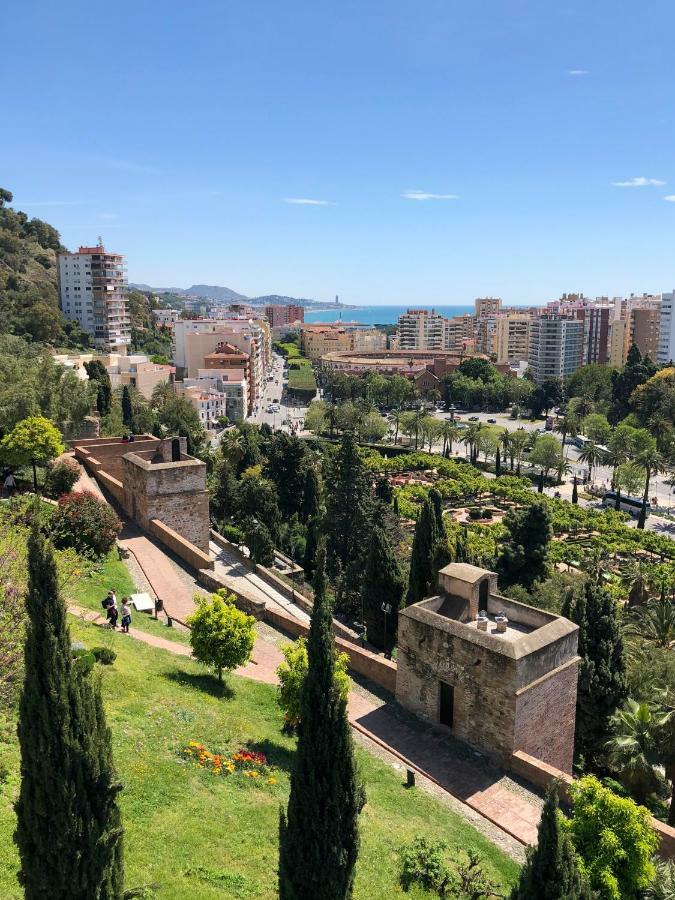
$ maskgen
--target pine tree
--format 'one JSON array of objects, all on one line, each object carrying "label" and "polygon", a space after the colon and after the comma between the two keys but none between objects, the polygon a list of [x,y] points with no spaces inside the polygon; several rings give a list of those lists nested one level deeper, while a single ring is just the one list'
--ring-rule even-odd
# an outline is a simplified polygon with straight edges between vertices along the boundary
[{"label": "pine tree", "polygon": [[133,410],[130,392],[128,385],[124,385],[122,391],[121,403],[123,424],[127,427],[131,427],[133,415]]},{"label": "pine tree", "polygon": [[347,720],[346,703],[335,683],[335,663],[331,612],[325,591],[325,551],[322,545],[317,553],[317,570],[314,587],[314,603],[308,640],[308,671],[302,688],[301,715],[287,811],[280,816],[279,882],[279,900],[349,900],[352,896],[355,866],[359,848],[358,816],[365,802],[365,795],[357,773],[350,727]]},{"label": "pine tree", "polygon": [[551,519],[548,508],[542,499],[523,509],[509,511],[504,519],[509,535],[503,546],[497,565],[500,583],[503,588],[516,584],[520,584],[529,589],[535,581],[544,579],[547,575],[548,569],[547,565],[548,549],[552,534]]},{"label": "pine tree", "polygon": [[548,789],[538,829],[538,841],[537,846],[528,850],[526,862],[520,872],[519,882],[511,893],[511,900],[591,900],[592,895],[587,880],[579,869],[576,853],[570,837],[562,830],[558,808],[558,787],[554,784]]},{"label": "pine tree", "polygon": [[[398,612],[402,605],[405,584],[402,574],[385,529],[374,523],[372,530],[368,555],[366,561],[362,587],[362,600],[368,641],[389,654],[395,644]],[[382,610],[382,604],[388,604],[392,610],[386,615]]]},{"label": "pine tree", "polygon": [[573,485],[572,496],[571,500],[572,504],[578,504],[578,483],[576,475],[574,476]]},{"label": "pine tree", "polygon": [[432,557],[437,538],[436,517],[432,502],[427,495],[418,517],[413,540],[407,597],[407,605],[417,603],[425,597],[433,579]]},{"label": "pine tree", "polygon": [[28,540],[28,586],[26,601],[29,622],[25,646],[25,675],[18,730],[21,753],[21,788],[16,806],[17,824],[15,835],[21,862],[20,878],[27,900],[120,900],[123,888],[122,831],[116,796],[121,788],[114,773],[110,732],[107,728],[99,690],[86,676],[73,669],[65,605],[59,593],[57,570],[51,547],[35,527]]},{"label": "pine tree", "polygon": [[623,642],[616,604],[609,593],[597,584],[588,580],[582,595],[570,594],[563,603],[562,614],[579,626],[578,654],[581,658],[578,684],[575,739],[575,757],[582,757],[587,767],[591,770],[599,764],[606,742],[612,733],[611,718],[628,695],[623,652]]}]

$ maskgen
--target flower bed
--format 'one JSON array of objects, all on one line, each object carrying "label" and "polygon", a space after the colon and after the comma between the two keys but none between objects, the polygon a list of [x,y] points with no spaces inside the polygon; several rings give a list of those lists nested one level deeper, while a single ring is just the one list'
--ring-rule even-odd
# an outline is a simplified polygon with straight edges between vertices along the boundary
[{"label": "flower bed", "polygon": [[199,768],[207,769],[215,776],[226,776],[239,774],[253,780],[264,780],[266,784],[272,785],[276,783],[276,779],[273,774],[274,768],[268,764],[265,754],[240,747],[234,754],[209,752],[203,744],[196,741],[190,741],[180,752],[182,758],[196,762]]}]

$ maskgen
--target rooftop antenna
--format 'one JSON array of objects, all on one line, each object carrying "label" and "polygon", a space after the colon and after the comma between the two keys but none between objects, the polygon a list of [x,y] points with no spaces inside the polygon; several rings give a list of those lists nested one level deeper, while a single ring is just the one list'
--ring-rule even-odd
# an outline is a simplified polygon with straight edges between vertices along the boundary
[{"label": "rooftop antenna", "polygon": [[102,236],[99,235],[98,238],[98,246],[102,249],[104,245],[103,242]]}]

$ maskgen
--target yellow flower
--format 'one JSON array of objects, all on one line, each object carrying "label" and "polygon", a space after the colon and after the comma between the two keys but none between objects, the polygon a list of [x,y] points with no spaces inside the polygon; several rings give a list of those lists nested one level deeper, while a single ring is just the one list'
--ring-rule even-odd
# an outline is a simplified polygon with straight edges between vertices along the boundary
[{"label": "yellow flower", "polygon": [[276,778],[272,777],[271,777],[267,779],[267,783],[268,785],[272,785],[276,784]]}]

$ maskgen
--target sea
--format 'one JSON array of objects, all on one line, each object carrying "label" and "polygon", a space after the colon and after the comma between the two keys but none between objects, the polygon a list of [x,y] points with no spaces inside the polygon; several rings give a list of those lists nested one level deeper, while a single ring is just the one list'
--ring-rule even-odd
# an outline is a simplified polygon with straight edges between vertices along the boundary
[{"label": "sea", "polygon": [[304,321],[308,323],[317,323],[341,321],[346,322],[356,322],[367,325],[389,325],[396,324],[400,315],[412,308],[434,309],[438,313],[449,318],[469,313],[473,313],[475,309],[473,304],[463,305],[452,305],[409,304],[405,305],[377,305],[354,308],[339,308],[309,311],[305,309]]}]

